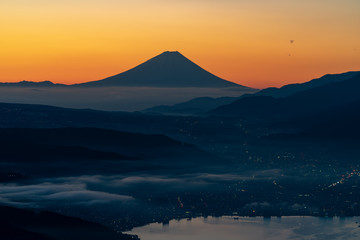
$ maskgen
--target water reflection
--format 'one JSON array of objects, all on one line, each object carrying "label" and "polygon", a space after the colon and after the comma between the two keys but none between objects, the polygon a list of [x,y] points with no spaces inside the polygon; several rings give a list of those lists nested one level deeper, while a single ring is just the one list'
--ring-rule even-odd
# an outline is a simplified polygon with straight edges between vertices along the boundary
[{"label": "water reflection", "polygon": [[216,240],[224,238],[228,240],[258,240],[266,239],[275,240],[293,239],[297,240],[318,239],[320,240],[339,239],[355,240],[360,239],[360,217],[342,218],[292,217],[274,217],[270,218],[252,217],[237,217],[225,216],[223,217],[209,217],[205,218],[201,217],[190,220],[173,220],[166,224],[159,224],[155,223],[139,228],[135,228],[129,233],[138,235],[143,240],[181,240],[185,239],[194,240]]}]

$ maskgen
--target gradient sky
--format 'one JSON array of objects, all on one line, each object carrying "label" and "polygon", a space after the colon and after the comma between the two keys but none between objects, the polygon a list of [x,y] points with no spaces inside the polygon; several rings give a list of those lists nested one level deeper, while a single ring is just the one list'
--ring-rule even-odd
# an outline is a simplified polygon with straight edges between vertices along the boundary
[{"label": "gradient sky", "polygon": [[24,80],[37,81],[50,80],[54,82],[73,83],[96,80],[125,71],[166,50],[177,50],[207,70],[225,79],[249,86],[260,88],[271,86],[280,86],[288,83],[303,82],[328,73],[336,73],[360,69],[360,0],[188,0],[30,0],[0,0],[0,80],[9,82]]}]

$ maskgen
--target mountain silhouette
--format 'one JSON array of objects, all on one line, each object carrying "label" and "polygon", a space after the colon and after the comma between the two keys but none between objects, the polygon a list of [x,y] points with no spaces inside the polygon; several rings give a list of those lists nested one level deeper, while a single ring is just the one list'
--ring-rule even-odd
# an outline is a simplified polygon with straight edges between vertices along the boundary
[{"label": "mountain silhouette", "polygon": [[303,91],[298,92],[285,98],[275,98],[271,96],[251,96],[243,98],[233,102],[230,104],[221,106],[209,112],[212,115],[239,116],[247,116],[269,118],[273,116],[291,118],[303,116],[311,114],[324,112],[332,108],[338,107],[345,104],[360,100],[359,90],[360,88],[360,73],[358,73],[350,79],[343,81],[336,81],[317,87]]},{"label": "mountain silhouette", "polygon": [[225,97],[217,98],[203,97],[191,99],[191,100],[175,104],[176,105],[166,105],[156,106],[143,110],[143,112],[151,113],[155,113],[177,115],[185,115],[202,114],[210,111],[223,105],[226,105],[238,100],[245,98],[257,96],[267,96],[275,98],[282,98],[287,97],[296,93],[325,85],[334,82],[340,82],[345,81],[355,76],[360,73],[359,71],[357,72],[353,71],[349,72],[337,74],[328,74],[316,79],[307,82],[301,83],[291,84],[285,85],[280,88],[270,87],[254,93],[247,93],[239,97]]},{"label": "mountain silhouette", "polygon": [[80,84],[77,84],[77,86],[99,87],[118,86],[145,87],[167,87],[171,88],[186,87],[213,88],[238,87],[248,88],[220,78],[210,73],[194,63],[177,51],[173,52],[167,51],[141,64],[134,68],[122,73],[102,80],[89,82]]},{"label": "mountain silhouette", "polygon": [[338,82],[345,81],[359,74],[360,72],[360,71],[350,71],[352,72],[348,72],[337,74],[327,74],[319,78],[303,83],[298,83],[285,85],[280,88],[271,87],[269,88],[264,89],[254,94],[254,96],[269,96],[273,97],[278,98],[286,97],[296,93],[299,92],[307,90],[327,84],[334,82]]}]

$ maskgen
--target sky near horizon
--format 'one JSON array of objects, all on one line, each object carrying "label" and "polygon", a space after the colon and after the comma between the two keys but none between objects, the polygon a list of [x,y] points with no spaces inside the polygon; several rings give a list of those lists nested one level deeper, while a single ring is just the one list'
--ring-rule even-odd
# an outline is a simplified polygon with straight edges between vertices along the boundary
[{"label": "sky near horizon", "polygon": [[360,0],[354,0],[172,0],[30,0],[0,0],[0,82],[9,82],[25,80],[34,81],[48,80],[59,83],[76,83],[97,80],[125,71],[167,50],[178,51],[205,69],[222,78],[250,87],[263,88],[297,82],[304,82],[328,73],[337,73],[360,69]]}]

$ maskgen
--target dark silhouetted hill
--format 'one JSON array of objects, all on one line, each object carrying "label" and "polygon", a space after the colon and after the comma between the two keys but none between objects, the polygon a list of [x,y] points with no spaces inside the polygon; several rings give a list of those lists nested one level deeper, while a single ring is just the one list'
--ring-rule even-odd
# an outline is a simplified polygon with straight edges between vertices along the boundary
[{"label": "dark silhouetted hill", "polygon": [[39,144],[29,141],[25,141],[21,136],[18,140],[10,139],[6,139],[5,141],[3,137],[0,141],[0,155],[1,161],[9,161],[16,162],[14,161],[29,162],[47,161],[56,160],[60,160],[73,161],[74,159],[83,160],[130,160],[134,158],[130,157],[127,157],[117,153],[111,152],[106,152],[97,150],[89,149],[85,147],[73,146],[66,146],[52,145],[48,143]]},{"label": "dark silhouetted hill", "polygon": [[0,154],[2,160],[7,159],[23,160],[27,161],[57,159],[86,159],[90,160],[95,159],[122,160],[127,159],[131,160],[134,156],[138,158],[152,157],[179,156],[189,156],[194,155],[206,157],[208,155],[194,146],[174,140],[164,135],[153,135],[121,132],[113,130],[94,128],[43,128],[32,129],[26,128],[2,128],[0,131]]},{"label": "dark silhouetted hill", "polygon": [[312,141],[339,141],[347,143],[352,142],[358,143],[360,140],[360,100],[358,100],[353,102],[329,109],[329,110],[291,121],[288,124],[294,128],[298,128],[299,132],[288,134],[277,134],[269,136],[268,139],[279,140],[303,140],[311,142]]},{"label": "dark silhouetted hill", "polygon": [[238,99],[239,98],[227,97],[216,98],[206,97],[200,97],[202,98],[197,98],[181,103],[170,106],[162,105],[164,106],[157,106],[143,110],[142,112],[151,113],[171,114],[178,115],[196,115],[205,113],[217,107],[228,104]]},{"label": "dark silhouetted hill", "polygon": [[96,240],[100,239],[107,240],[122,240],[139,239],[135,236],[132,236],[119,233],[119,234],[112,230],[99,224],[90,222],[73,217],[69,217],[46,211],[36,213],[30,210],[24,210],[10,207],[0,206],[0,238],[5,240],[76,240],[81,239]]}]

